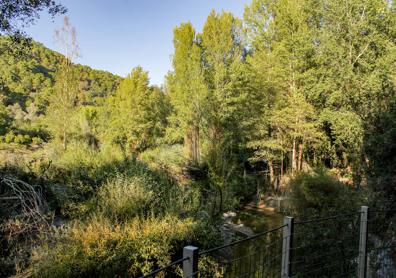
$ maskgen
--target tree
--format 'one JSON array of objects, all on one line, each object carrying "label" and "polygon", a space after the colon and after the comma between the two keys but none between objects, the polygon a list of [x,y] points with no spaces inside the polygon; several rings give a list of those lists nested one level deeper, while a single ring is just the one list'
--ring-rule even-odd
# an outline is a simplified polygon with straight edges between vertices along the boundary
[{"label": "tree", "polygon": [[[393,3],[382,1],[313,1],[309,0],[289,1],[255,0],[246,8],[245,18],[252,55],[247,59],[257,90],[263,92],[263,104],[262,115],[257,117],[258,133],[253,135],[252,146],[274,146],[273,137],[277,138],[278,134],[274,132],[277,120],[283,127],[288,121],[288,128],[293,131],[291,162],[292,169],[299,169],[301,164],[302,150],[310,151],[306,155],[323,158],[321,162],[331,167],[352,167],[357,174],[362,163],[362,142],[363,130],[374,124],[376,117],[386,110],[394,96],[392,83],[396,54],[396,49],[393,39],[395,35],[395,16]],[[293,127],[293,122],[300,122],[289,117],[292,113],[302,115],[298,110],[306,114],[303,118],[310,119],[312,129],[306,129],[305,124],[301,124],[302,129]],[[308,145],[304,137],[317,138]],[[350,132],[349,137],[354,143],[345,138],[348,129]],[[325,137],[317,133],[320,126]],[[294,104],[300,105],[302,109],[298,109]]]},{"label": "tree", "polygon": [[27,0],[20,1],[0,1],[0,34],[6,34],[10,35],[19,36],[24,35],[22,30],[18,27],[22,25],[22,27],[32,24],[35,20],[39,18],[40,12],[47,10],[49,14],[53,17],[58,14],[62,14],[66,13],[67,9],[65,7],[53,0],[37,0],[33,1]]},{"label": "tree", "polygon": [[50,131],[53,136],[61,141],[63,150],[66,150],[72,131],[72,126],[70,123],[70,118],[74,115],[78,103],[79,85],[79,81],[77,73],[72,63],[75,58],[79,55],[75,29],[70,23],[69,19],[65,16],[63,27],[55,32],[55,36],[60,44],[64,47],[65,54],[55,79],[54,93],[50,97],[46,113],[46,122]]},{"label": "tree", "polygon": [[0,134],[3,135],[6,133],[6,128],[7,130],[9,118],[8,117],[5,105],[0,101]]},{"label": "tree", "polygon": [[[307,100],[306,96],[307,88],[310,88],[310,77],[313,66],[312,61],[314,30],[310,24],[310,17],[308,1],[292,1],[286,0],[278,1],[256,0],[245,10],[245,17],[248,27],[248,33],[253,53],[248,59],[258,90],[262,90],[263,100],[263,113],[267,117],[259,116],[265,124],[258,123],[257,133],[249,145],[257,147],[255,158],[261,157],[265,154],[270,170],[270,180],[273,181],[273,162],[275,158],[282,160],[285,153],[285,144],[290,147],[291,153],[290,163],[292,171],[302,170],[304,145],[315,140],[319,135],[315,122],[315,109]],[[283,171],[283,164],[280,170]]]},{"label": "tree", "polygon": [[246,58],[247,63],[249,82],[252,89],[251,96],[254,98],[250,105],[252,113],[250,119],[251,120],[249,141],[247,146],[255,151],[249,160],[252,162],[263,162],[267,163],[269,175],[269,182],[270,186],[275,186],[276,178],[276,174],[275,168],[278,164],[280,170],[278,174],[282,177],[284,173],[285,164],[284,166],[285,157],[289,150],[288,140],[285,133],[275,129],[273,119],[274,113],[284,101],[283,94],[284,90],[283,69],[277,58],[275,53],[262,48],[255,51]]},{"label": "tree", "polygon": [[203,55],[203,64],[205,79],[208,90],[206,121],[205,121],[207,133],[205,143],[205,157],[212,183],[218,190],[220,199],[219,204],[219,213],[223,209],[223,192],[226,186],[230,185],[231,178],[243,163],[244,158],[241,150],[245,147],[246,135],[246,120],[250,114],[244,109],[250,105],[249,92],[245,75],[244,58],[245,50],[242,41],[242,22],[230,13],[225,12],[217,13],[213,10],[207,18],[203,28],[203,33],[198,35]]},{"label": "tree", "polygon": [[183,139],[187,157],[192,165],[198,165],[200,161],[201,151],[200,151],[202,131],[204,120],[204,115],[206,110],[207,96],[208,89],[205,83],[201,59],[202,55],[202,51],[197,42],[195,31],[190,23],[184,23],[174,29],[174,44],[175,52],[173,58],[173,64],[174,72],[168,75],[167,82],[167,87],[173,111],[169,119],[172,128],[167,132]]},{"label": "tree", "polygon": [[114,96],[109,98],[109,110],[105,116],[110,118],[109,124],[106,129],[106,136],[112,142],[117,144],[121,147],[125,154],[129,153],[133,154],[144,150],[149,147],[155,146],[160,138],[164,136],[168,107],[166,97],[158,87],[150,87],[149,84],[148,72],[144,71],[141,67],[137,67],[122,81]]},{"label": "tree", "polygon": [[[65,70],[65,59],[62,55],[43,46],[42,44],[32,41],[28,53],[23,57],[17,57],[12,53],[0,51],[0,98],[5,107],[7,114],[7,128],[5,132],[31,137],[29,138],[37,137],[45,141],[49,139],[48,132],[43,124],[43,119],[48,109],[48,105],[53,102],[57,102],[56,96],[53,96],[55,88],[59,89],[61,76]],[[98,106],[103,105],[105,99],[114,92],[121,78],[110,73],[89,68],[90,67],[70,63],[70,67],[74,73],[76,78],[75,82],[78,87],[77,98],[77,104],[85,106]],[[12,42],[3,37],[0,40],[0,49],[13,48]],[[70,124],[69,133],[75,133],[79,137],[80,128],[75,129],[74,125]],[[57,138],[54,134],[54,138],[61,141],[59,137]],[[76,107],[76,111],[81,109]],[[71,119],[67,122],[71,123]]]},{"label": "tree", "polygon": [[9,53],[18,59],[22,57],[29,56],[30,48],[32,45],[32,40],[22,29],[35,23],[38,18],[39,19],[41,11],[47,11],[53,19],[57,15],[66,13],[67,9],[62,5],[53,0],[36,0],[32,1],[30,0],[12,1],[6,0],[4,1],[0,1],[0,37],[4,37],[10,43],[0,48],[0,53]]},{"label": "tree", "polygon": [[[314,84],[309,92],[308,97],[314,105],[327,112],[322,115],[322,119],[326,116],[327,128],[332,131],[327,133],[329,142],[335,147],[337,160],[332,166],[341,165],[353,169],[354,184],[359,184],[362,179],[362,166],[367,161],[362,144],[364,130],[369,130],[376,125],[378,118],[386,112],[395,97],[393,83],[396,61],[395,31],[396,15],[394,11],[394,3],[387,1],[356,1],[333,1],[329,3],[320,2],[316,7],[317,15],[321,23],[317,32],[317,48],[315,59],[317,69],[314,73]],[[349,142],[352,137],[353,142]]]},{"label": "tree", "polygon": [[273,127],[278,133],[283,134],[283,138],[288,138],[289,146],[291,145],[291,155],[292,171],[301,171],[303,164],[303,154],[305,146],[320,139],[321,133],[318,129],[317,115],[312,105],[307,102],[301,94],[294,94],[285,100],[286,105],[278,110],[275,110],[270,120]]}]

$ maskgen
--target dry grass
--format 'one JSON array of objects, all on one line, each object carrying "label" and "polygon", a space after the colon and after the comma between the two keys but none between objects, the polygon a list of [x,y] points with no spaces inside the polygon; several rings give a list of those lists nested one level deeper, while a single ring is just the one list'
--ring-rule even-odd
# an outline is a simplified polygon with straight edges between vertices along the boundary
[{"label": "dry grass", "polygon": [[6,237],[9,240],[16,236],[33,234],[36,232],[43,232],[48,231],[49,227],[48,216],[45,214],[48,209],[47,205],[39,189],[39,188],[17,179],[9,176],[0,177],[0,199],[1,203],[0,207],[4,214],[4,220],[0,225],[0,230]]}]

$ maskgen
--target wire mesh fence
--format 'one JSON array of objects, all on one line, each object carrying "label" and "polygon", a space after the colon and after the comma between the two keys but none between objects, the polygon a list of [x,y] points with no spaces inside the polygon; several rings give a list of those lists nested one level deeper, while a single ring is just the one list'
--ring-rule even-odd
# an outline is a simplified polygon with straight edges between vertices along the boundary
[{"label": "wire mesh fence", "polygon": [[296,278],[311,277],[337,277],[380,278],[396,277],[396,225],[395,220],[396,210],[381,211],[377,210],[369,211],[367,207],[362,207],[361,212],[295,222],[292,217],[286,217],[284,225],[213,249],[198,252],[198,248],[191,246],[185,246],[182,258],[143,277],[168,277],[199,278],[213,277],[238,278],[247,277],[251,278],[268,277]]},{"label": "wire mesh fence", "polygon": [[230,244],[209,250],[200,253],[200,259],[202,262],[198,267],[198,277],[225,277],[229,278],[240,277],[280,277],[282,253],[282,229],[284,225],[254,236],[234,242]]},{"label": "wire mesh fence", "polygon": [[367,258],[367,278],[392,278],[396,277],[396,224],[395,222],[396,210],[373,210],[369,212],[368,227]]},{"label": "wire mesh fence", "polygon": [[290,259],[292,277],[356,277],[357,273],[357,260],[359,253],[359,213],[335,216],[327,218],[317,219],[307,221],[295,222],[293,237],[293,244],[291,248],[291,261]]}]

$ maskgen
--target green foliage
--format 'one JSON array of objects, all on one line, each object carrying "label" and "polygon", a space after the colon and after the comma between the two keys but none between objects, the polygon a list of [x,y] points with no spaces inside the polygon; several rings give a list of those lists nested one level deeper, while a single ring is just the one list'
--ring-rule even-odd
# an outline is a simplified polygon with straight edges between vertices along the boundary
[{"label": "green foliage", "polygon": [[149,182],[147,182],[141,177],[134,177],[130,178],[119,176],[103,185],[99,190],[98,195],[98,206],[100,212],[108,217],[118,220],[123,220],[133,218],[151,211],[156,205],[156,197],[153,191],[151,190]]},{"label": "green foliage", "polygon": [[33,272],[35,277],[84,277],[91,276],[111,277],[115,275],[136,277],[149,272],[156,267],[165,265],[171,261],[171,255],[184,244],[195,240],[194,229],[198,225],[191,219],[180,220],[170,215],[162,219],[151,217],[143,221],[136,218],[124,224],[113,224],[104,218],[95,218],[87,223],[75,223],[63,231],[59,231],[59,235],[55,239],[55,245],[49,244],[36,249],[33,254]]},{"label": "green foliage", "polygon": [[163,135],[165,128],[168,109],[166,97],[158,87],[149,87],[149,82],[148,73],[144,71],[140,66],[132,70],[131,74],[122,81],[114,97],[109,98],[109,109],[105,115],[111,119],[106,127],[106,135],[110,142],[120,145],[126,154],[136,153],[150,147],[155,146]]},{"label": "green foliage", "polygon": [[[201,33],[197,33],[191,23],[182,23],[174,29],[172,69],[167,76],[164,87],[149,86],[149,73],[140,67],[134,68],[124,80],[109,73],[72,63],[76,48],[65,57],[33,42],[29,53],[20,58],[4,50],[13,46],[8,37],[0,37],[0,135],[2,164],[7,165],[6,171],[41,189],[50,211],[66,225],[35,245],[30,272],[39,277],[104,276],[140,275],[177,257],[182,244],[193,242],[207,247],[220,239],[217,216],[226,209],[231,209],[259,194],[263,180],[268,189],[278,192],[290,176],[289,193],[292,199],[290,213],[302,218],[347,213],[357,208],[361,200],[371,200],[385,208],[394,208],[395,194],[394,144],[395,128],[396,17],[394,1],[253,0],[245,9],[244,22],[229,13],[212,11],[207,18]],[[6,258],[0,262],[8,267],[17,252],[9,241],[2,241]],[[342,232],[342,225],[308,232],[307,242],[322,233],[336,234]],[[71,46],[75,47],[74,31],[66,20],[65,30],[72,36]],[[345,257],[346,267],[353,267],[353,257]],[[207,267],[215,271],[217,265],[208,258]],[[2,214],[1,222],[14,221],[12,214],[9,219]],[[316,166],[331,168],[334,177],[325,168],[310,170]],[[349,225],[345,232],[354,232],[355,226]],[[373,187],[372,197],[368,193],[367,184]],[[28,264],[25,253],[21,269]]]},{"label": "green foliage", "polygon": [[[65,124],[77,110],[77,106],[83,106],[87,105],[96,106],[103,103],[103,98],[113,93],[120,82],[120,78],[109,73],[92,69],[86,66],[76,65],[66,65],[61,55],[44,47],[40,44],[33,42],[27,55],[19,58],[8,52],[0,52],[0,95],[0,120],[0,135],[11,131],[15,134],[28,134],[32,137],[37,137],[44,141],[49,140],[48,131],[51,132],[52,137],[62,139],[64,131],[78,137],[73,126]],[[6,37],[0,37],[0,48],[9,46],[10,42]],[[48,130],[43,126],[44,122],[48,126]]]},{"label": "green foliage", "polygon": [[206,104],[207,92],[207,87],[204,81],[204,74],[201,62],[202,50],[198,44],[196,34],[194,29],[190,23],[185,23],[174,29],[174,37],[173,41],[175,50],[173,61],[174,72],[168,75],[167,82],[167,89],[173,110],[169,118],[170,124],[170,130],[168,130],[168,136],[172,142],[178,141],[183,138],[184,142],[186,156],[193,165],[197,165],[200,161],[201,152],[200,147],[200,142],[204,119],[203,118],[207,108]]},{"label": "green foliage", "polygon": [[374,205],[383,209],[395,209],[396,191],[395,167],[396,159],[395,153],[396,143],[396,106],[394,102],[389,104],[389,108],[379,116],[376,122],[369,130],[366,135],[364,147],[368,162],[366,169],[369,181],[375,193],[372,199]]},{"label": "green foliage", "polygon": [[162,215],[171,212],[175,213],[188,212],[197,208],[195,202],[190,199],[194,192],[191,192],[180,186],[170,177],[165,174],[153,172],[136,161],[135,169],[125,171],[108,180],[99,189],[95,200],[97,211],[107,217],[116,221],[124,221],[138,216],[145,217],[150,214],[155,215]]},{"label": "green foliage", "polygon": [[58,14],[63,14],[68,10],[63,6],[54,1],[42,0],[31,2],[2,2],[0,5],[1,14],[0,29],[0,34],[6,33],[7,34],[11,34],[17,38],[24,34],[20,27],[17,23],[18,21],[23,23],[22,26],[25,24],[30,24],[36,20],[39,16],[39,12],[46,11],[53,17]]},{"label": "green foliage", "polygon": [[325,216],[346,213],[353,211],[357,211],[359,207],[359,199],[358,191],[354,188],[347,186],[332,176],[324,169],[317,169],[310,173],[299,173],[290,183],[291,211],[293,214],[303,218],[311,218],[315,216]]},{"label": "green foliage", "polygon": [[60,68],[55,83],[54,93],[50,97],[48,106],[46,112],[47,119],[46,123],[51,134],[62,143],[63,149],[66,149],[69,139],[71,131],[70,119],[74,115],[76,108],[78,91],[77,74],[69,65],[66,64]]},{"label": "green foliage", "polygon": [[8,120],[7,113],[5,105],[1,102],[0,103],[0,133],[2,136],[5,132],[8,125]]},{"label": "green foliage", "polygon": [[186,164],[186,159],[183,153],[183,146],[180,144],[176,144],[174,145],[162,145],[153,149],[149,149],[139,154],[139,159],[144,162],[153,167],[153,168],[157,168],[171,171],[174,170],[176,171],[182,167]]},{"label": "green foliage", "polygon": [[[324,259],[318,256],[317,250],[325,250],[334,255],[335,264],[329,265],[329,270],[333,273],[356,273],[357,264],[355,259],[358,254],[357,245],[358,247],[359,223],[359,207],[368,202],[366,195],[368,192],[361,192],[351,186],[347,186],[334,177],[325,169],[316,169],[310,173],[299,173],[290,183],[290,188],[291,204],[289,213],[295,217],[300,221],[322,218],[335,217],[326,221],[319,221],[305,224],[303,223],[295,225],[294,234],[295,234],[294,241],[297,244],[293,255],[295,259],[304,259],[304,265],[295,264],[293,272],[297,276],[306,274],[306,266],[313,267],[321,263]],[[327,273],[318,273],[314,275],[317,277],[326,277]],[[338,244],[341,240],[342,244]]]},{"label": "green foliage", "polygon": [[[277,161],[286,162],[287,167],[281,167],[280,175],[287,171],[289,167],[293,170],[301,168],[295,165],[302,164],[301,157],[312,164],[354,169],[354,184],[362,183],[362,143],[364,130],[371,125],[380,111],[386,109],[387,103],[395,96],[392,84],[396,53],[393,38],[395,34],[393,28],[386,28],[384,24],[392,25],[395,19],[392,5],[381,1],[364,2],[360,1],[345,2],[333,1],[330,5],[325,1],[278,1],[256,0],[245,10],[248,40],[253,52],[247,58],[252,84],[262,96],[262,107],[253,121],[257,127],[249,146],[255,150],[254,161]],[[302,121],[297,119],[292,112],[299,110],[308,116]],[[280,134],[284,130],[294,138],[293,144]],[[340,19],[340,14],[346,15]]]}]

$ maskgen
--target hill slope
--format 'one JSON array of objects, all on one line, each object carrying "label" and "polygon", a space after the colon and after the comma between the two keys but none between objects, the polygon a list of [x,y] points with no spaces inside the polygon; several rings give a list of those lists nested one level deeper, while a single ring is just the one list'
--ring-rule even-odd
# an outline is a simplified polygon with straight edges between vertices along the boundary
[{"label": "hill slope", "polygon": [[[5,37],[0,37],[0,135],[5,135],[10,133],[26,135],[32,133],[31,126],[34,125],[35,120],[44,114],[48,103],[49,97],[53,92],[56,75],[62,59],[62,55],[45,47],[41,44],[36,42],[32,43],[31,47],[23,57],[16,57],[8,51],[4,51],[8,46],[9,43]],[[98,105],[102,103],[105,97],[114,92],[122,78],[105,71],[96,70],[84,65],[75,64],[73,67],[77,71],[79,78],[79,102],[83,105]]]}]

